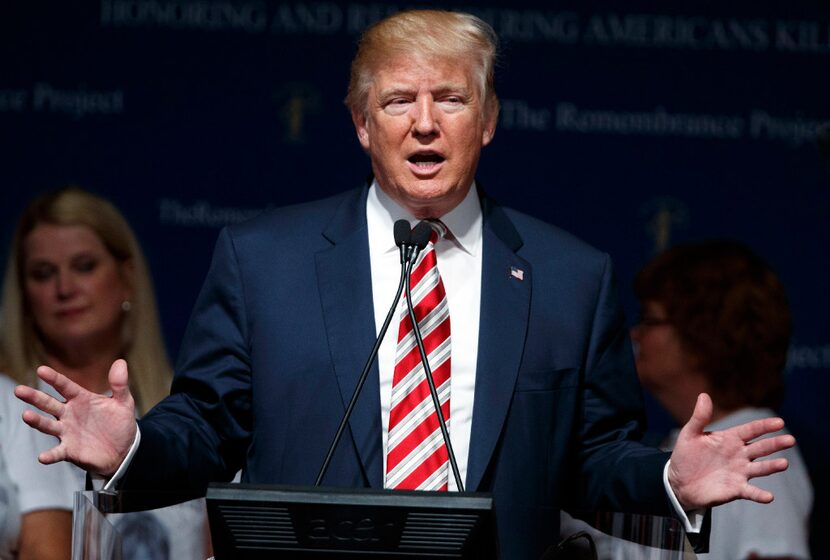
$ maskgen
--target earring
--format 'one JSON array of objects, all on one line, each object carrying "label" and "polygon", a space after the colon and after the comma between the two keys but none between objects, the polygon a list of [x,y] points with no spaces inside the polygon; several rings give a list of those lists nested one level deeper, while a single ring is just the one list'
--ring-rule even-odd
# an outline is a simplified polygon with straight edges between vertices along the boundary
[{"label": "earring", "polygon": [[129,300],[126,300],[122,301],[121,306],[122,311],[127,312],[128,312],[132,309],[132,305],[130,301]]}]

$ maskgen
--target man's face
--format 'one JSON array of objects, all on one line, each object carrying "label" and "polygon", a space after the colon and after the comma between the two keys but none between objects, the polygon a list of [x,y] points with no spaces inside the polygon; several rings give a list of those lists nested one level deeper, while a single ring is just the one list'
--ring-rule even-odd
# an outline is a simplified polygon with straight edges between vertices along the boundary
[{"label": "man's face", "polygon": [[472,66],[468,61],[437,58],[423,59],[399,55],[375,71],[373,83],[369,90],[366,113],[353,112],[352,116],[361,145],[369,153],[375,178],[387,194],[419,218],[440,217],[458,205],[465,196],[474,178],[481,148],[492,140],[496,123],[496,111],[484,108]]}]

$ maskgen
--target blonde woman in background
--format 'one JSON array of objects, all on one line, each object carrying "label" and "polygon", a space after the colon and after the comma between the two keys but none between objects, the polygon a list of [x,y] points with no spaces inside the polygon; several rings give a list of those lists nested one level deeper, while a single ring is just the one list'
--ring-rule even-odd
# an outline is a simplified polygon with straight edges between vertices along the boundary
[{"label": "blonde woman in background", "polygon": [[163,345],[150,275],[136,238],[123,216],[112,204],[77,187],[69,187],[38,197],[23,213],[14,236],[5,275],[2,305],[2,348],[7,374],[22,384],[37,385],[36,367],[43,364],[63,367],[69,377],[86,388],[107,390],[107,373],[114,357],[127,359],[136,373],[129,382],[140,414],[168,394],[172,370]]},{"label": "blonde woman in background", "polygon": [[[3,290],[1,333],[4,372],[19,382],[53,391],[36,380],[35,371],[40,364],[56,368],[89,391],[108,392],[107,375],[114,359],[125,358],[131,366],[130,389],[135,398],[137,413],[142,414],[168,394],[172,373],[162,340],[150,275],[136,237],[120,212],[109,202],[78,187],[68,187],[44,195],[33,201],[21,217],[12,242]],[[192,515],[177,515],[169,520],[154,512],[155,521],[147,517],[148,522],[166,527],[165,537],[170,558],[206,558],[204,513],[198,510]],[[85,472],[73,466],[74,485],[68,490],[67,507],[72,508],[72,491],[83,489]],[[15,429],[30,431],[19,419]],[[124,550],[124,558],[131,558],[130,550]]]}]

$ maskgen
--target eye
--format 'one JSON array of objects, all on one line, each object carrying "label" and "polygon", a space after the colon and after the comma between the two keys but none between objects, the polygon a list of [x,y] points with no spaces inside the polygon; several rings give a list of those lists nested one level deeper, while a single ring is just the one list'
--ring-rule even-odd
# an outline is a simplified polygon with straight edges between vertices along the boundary
[{"label": "eye", "polygon": [[398,107],[405,106],[411,103],[410,99],[402,97],[394,98],[389,100],[385,105],[387,107]]},{"label": "eye", "polygon": [[387,100],[383,105],[383,110],[389,114],[397,115],[405,113],[409,108],[412,102],[412,100],[406,97],[397,97]]},{"label": "eye", "polygon": [[72,265],[73,269],[78,272],[85,273],[89,273],[95,270],[98,264],[98,260],[94,258],[88,257],[83,257],[74,261]]},{"label": "eye", "polygon": [[50,279],[55,274],[55,267],[47,264],[39,264],[29,268],[27,274],[28,278],[36,282],[44,282]]},{"label": "eye", "polygon": [[452,112],[460,110],[467,104],[467,99],[461,95],[455,94],[448,94],[437,99],[439,104],[446,111]]}]

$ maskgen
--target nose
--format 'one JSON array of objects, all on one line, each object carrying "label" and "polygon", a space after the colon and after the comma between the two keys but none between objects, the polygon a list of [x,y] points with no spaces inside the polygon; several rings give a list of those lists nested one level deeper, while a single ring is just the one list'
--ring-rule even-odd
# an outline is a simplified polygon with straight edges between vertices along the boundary
[{"label": "nose", "polygon": [[417,111],[413,125],[413,130],[417,135],[424,136],[435,134],[437,131],[437,124],[435,117],[433,101],[431,97],[424,95],[418,100],[417,107]]},{"label": "nose", "polygon": [[57,295],[59,299],[68,299],[75,293],[76,287],[75,279],[72,274],[66,271],[59,271],[56,275],[56,281],[55,286]]}]

